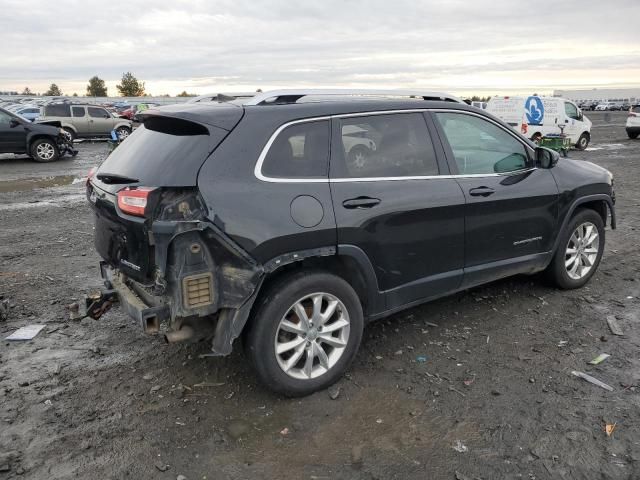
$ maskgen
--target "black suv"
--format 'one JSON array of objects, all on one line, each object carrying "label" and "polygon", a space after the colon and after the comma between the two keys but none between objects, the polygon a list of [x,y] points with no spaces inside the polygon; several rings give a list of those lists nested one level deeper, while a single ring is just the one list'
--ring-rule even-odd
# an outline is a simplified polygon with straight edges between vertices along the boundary
[{"label": "black suv", "polygon": [[282,91],[262,93],[249,100],[174,105],[146,111],[143,124],[88,178],[87,196],[96,214],[95,246],[102,257],[101,271],[108,289],[88,301],[89,314],[97,318],[116,297],[147,333],[163,330],[169,342],[213,335],[213,354],[229,355],[234,339],[240,336],[260,378],[268,387],[288,395],[304,395],[336,382],[355,356],[365,323],[442,296],[511,275],[544,271],[562,289],[581,287],[593,276],[603,254],[607,218],[615,229],[613,181],[609,171],[584,161],[559,159],[555,152],[536,146],[495,117],[442,94],[394,93]]},{"label": "black suv", "polygon": [[27,154],[34,160],[38,162],[52,162],[67,154],[73,156],[77,154],[60,129],[53,126],[40,125],[0,108],[0,153]]}]

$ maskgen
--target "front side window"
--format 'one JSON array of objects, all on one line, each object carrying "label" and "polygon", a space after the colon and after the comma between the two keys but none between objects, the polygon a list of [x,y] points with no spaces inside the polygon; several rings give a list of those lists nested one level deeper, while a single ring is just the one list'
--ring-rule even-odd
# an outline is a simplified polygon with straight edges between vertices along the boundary
[{"label": "front side window", "polygon": [[85,115],[85,108],[83,107],[72,107],[72,111],[73,117],[84,117]]},{"label": "front side window", "polygon": [[326,178],[328,174],[329,140],[329,121],[316,121],[291,125],[280,132],[268,150],[262,166],[262,174],[268,177],[285,178]]},{"label": "front side window", "polygon": [[565,108],[565,112],[568,117],[574,119],[579,119],[579,117],[577,109],[575,105],[571,103],[567,102],[564,103]]},{"label": "front side window", "polygon": [[111,115],[108,115],[107,111],[101,108],[92,107],[88,107],[88,112],[90,117],[97,118],[107,118]]},{"label": "front side window", "polygon": [[[331,168],[333,178],[379,178],[438,175],[439,171],[435,153],[425,121],[421,113],[373,115],[342,119],[340,126],[340,144]],[[339,158],[342,154],[343,161]]]},{"label": "front side window", "polygon": [[435,113],[435,117],[441,126],[454,156],[460,175],[507,173],[527,168],[529,162],[525,146],[508,132],[485,119],[472,115],[460,113]]}]

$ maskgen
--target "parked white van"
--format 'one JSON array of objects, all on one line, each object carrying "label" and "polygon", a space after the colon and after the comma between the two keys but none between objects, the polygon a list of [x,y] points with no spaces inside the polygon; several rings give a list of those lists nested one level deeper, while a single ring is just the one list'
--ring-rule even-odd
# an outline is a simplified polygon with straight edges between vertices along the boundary
[{"label": "parked white van", "polygon": [[561,133],[560,125],[564,125],[564,133],[571,138],[571,142],[580,150],[586,149],[590,141],[590,132],[592,123],[581,111],[574,102],[557,97],[523,96],[500,97],[494,96],[488,103],[486,110],[534,141],[538,141],[544,135]]}]

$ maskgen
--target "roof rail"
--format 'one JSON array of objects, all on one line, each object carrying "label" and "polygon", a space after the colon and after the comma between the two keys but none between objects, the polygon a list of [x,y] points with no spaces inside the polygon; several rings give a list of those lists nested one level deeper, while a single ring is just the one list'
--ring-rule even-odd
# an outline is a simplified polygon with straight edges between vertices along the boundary
[{"label": "roof rail", "polygon": [[463,103],[460,99],[447,93],[415,90],[380,90],[358,89],[282,89],[258,93],[242,104],[248,105],[290,104],[295,103],[301,98],[309,96],[332,96],[377,97],[398,97],[421,98],[424,100],[436,100]]}]

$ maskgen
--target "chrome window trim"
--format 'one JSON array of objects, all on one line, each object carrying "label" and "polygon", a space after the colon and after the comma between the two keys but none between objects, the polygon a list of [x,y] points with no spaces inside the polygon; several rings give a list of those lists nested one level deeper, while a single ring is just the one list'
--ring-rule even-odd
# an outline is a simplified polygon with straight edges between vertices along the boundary
[{"label": "chrome window trim", "polygon": [[262,181],[274,183],[334,183],[357,182],[392,181],[407,180],[424,180],[497,177],[518,175],[527,172],[537,170],[537,166],[511,172],[479,174],[455,175],[413,176],[391,177],[368,177],[346,178],[291,178],[269,177],[262,173],[262,166],[269,150],[277,137],[283,130],[292,125],[343,118],[404,113],[442,112],[447,113],[460,113],[478,117],[490,122],[509,134],[521,143],[528,152],[532,151],[531,147],[520,138],[510,129],[506,129],[497,122],[480,114],[463,110],[436,108],[421,108],[417,109],[408,109],[375,111],[314,117],[290,121],[282,125],[272,134],[261,152],[254,168],[254,174],[256,178]]}]

